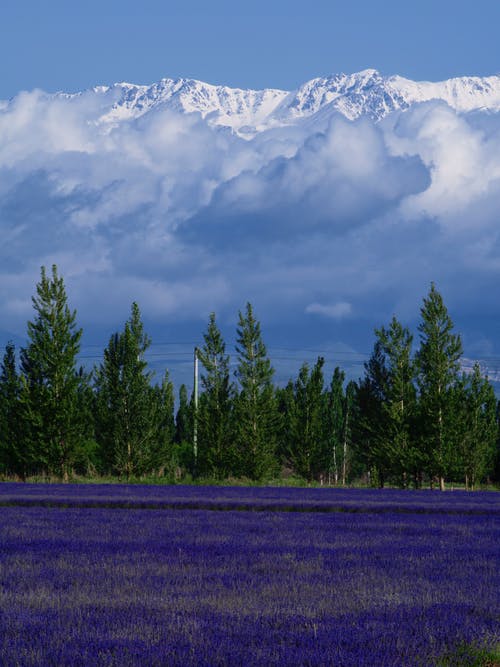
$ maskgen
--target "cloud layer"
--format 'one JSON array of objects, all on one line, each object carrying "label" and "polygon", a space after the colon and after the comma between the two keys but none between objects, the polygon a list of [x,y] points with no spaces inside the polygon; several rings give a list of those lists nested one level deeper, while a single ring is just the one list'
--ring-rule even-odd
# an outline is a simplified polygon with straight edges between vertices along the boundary
[{"label": "cloud layer", "polygon": [[98,98],[90,93],[70,98],[54,98],[37,91],[23,94],[0,110],[0,330],[22,334],[31,312],[31,297],[42,264],[58,263],[83,327],[117,328],[127,315],[131,300],[137,300],[146,317],[160,327],[173,321],[200,321],[200,331],[212,309],[224,320],[231,322],[247,300],[252,301],[265,327],[296,326],[306,343],[308,334],[327,341],[361,342],[354,332],[364,326],[368,341],[373,327],[387,322],[393,313],[412,324],[431,280],[436,281],[470,348],[496,350],[496,328],[500,306],[500,216],[500,116],[486,113],[459,115],[442,102],[430,102],[391,116],[378,124],[362,119],[352,123],[335,114],[322,131],[313,132],[306,125],[270,130],[245,141],[229,131],[211,128],[199,115],[157,110],[139,118],[104,128],[98,121],[102,111]]}]

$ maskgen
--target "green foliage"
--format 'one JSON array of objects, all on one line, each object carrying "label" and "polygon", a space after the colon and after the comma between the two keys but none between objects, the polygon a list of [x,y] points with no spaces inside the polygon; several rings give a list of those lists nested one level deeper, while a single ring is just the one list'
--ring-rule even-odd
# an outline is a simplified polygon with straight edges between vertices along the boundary
[{"label": "green foliage", "polygon": [[76,367],[76,358],[79,352],[82,330],[76,328],[76,312],[69,309],[63,279],[57,275],[57,269],[54,264],[51,276],[47,275],[45,267],[41,268],[41,279],[36,288],[36,295],[32,299],[36,315],[33,321],[28,322],[29,345],[21,351],[22,385],[20,395],[20,411],[24,425],[23,441],[25,462],[28,469],[58,474],[66,480],[77,461],[85,457],[85,450],[91,436],[91,423],[83,417],[82,403],[86,394],[88,376]]},{"label": "green foliage", "polygon": [[462,644],[455,649],[439,659],[437,663],[437,667],[461,667],[465,665],[469,667],[497,667],[500,663],[500,644],[491,646],[476,644]]},{"label": "green foliage", "polygon": [[378,445],[383,451],[384,465],[404,488],[408,485],[410,477],[416,474],[420,463],[419,451],[415,439],[413,427],[416,408],[415,369],[411,350],[413,337],[408,330],[393,316],[389,328],[382,327],[375,332],[380,343],[386,369],[382,400],[380,427],[378,438]]},{"label": "green foliage", "polygon": [[186,474],[193,475],[195,471],[195,457],[193,437],[194,415],[194,406],[193,395],[189,401],[186,385],[182,384],[179,391],[179,404],[175,420],[174,451],[174,457],[178,466],[178,470],[182,471]]},{"label": "green foliage", "polygon": [[286,418],[288,425],[287,452],[289,460],[295,472],[309,481],[319,476],[325,469],[324,453],[326,448],[325,439],[325,428],[326,398],[324,392],[324,378],[323,374],[324,358],[319,356],[314,366],[310,371],[307,363],[303,364],[293,388],[293,396],[289,389]]},{"label": "green foliage", "polygon": [[207,330],[204,336],[204,347],[197,352],[204,370],[201,376],[201,383],[203,391],[200,397],[197,419],[198,427],[198,457],[196,474],[211,476],[217,478],[224,478],[232,474],[236,466],[236,455],[231,427],[232,404],[234,391],[230,381],[229,358],[225,351],[225,344],[216,323],[215,314],[211,312]]},{"label": "green foliage", "polygon": [[175,423],[175,443],[192,443],[193,437],[193,407],[189,401],[187,388],[185,384],[182,384],[179,390],[179,405],[176,416]]},{"label": "green foliage", "polygon": [[6,347],[0,371],[0,473],[23,476],[24,466],[21,432],[22,423],[20,417],[20,411],[19,400],[21,388],[21,382],[17,372],[16,365],[15,347],[10,341]]},{"label": "green foliage", "polygon": [[328,476],[327,478],[329,483],[338,484],[344,467],[344,450],[343,446],[345,431],[345,417],[346,399],[344,391],[345,373],[337,366],[334,371],[330,386],[330,390],[327,399],[326,425],[327,438],[326,436],[325,468]]},{"label": "green foliage", "polygon": [[371,357],[365,364],[365,374],[359,385],[356,398],[359,415],[356,425],[356,444],[357,454],[372,477],[376,478],[377,484],[383,486],[389,471],[387,456],[384,446],[387,415],[383,409],[385,395],[389,380],[389,372],[387,368],[382,342],[377,337]]},{"label": "green foliage", "polygon": [[101,450],[101,469],[106,472],[114,471],[128,477],[150,473],[167,464],[169,457],[169,449],[173,436],[173,390],[167,376],[161,388],[151,386],[152,375],[148,371],[144,355],[150,344],[150,338],[145,334],[138,305],[133,302],[130,316],[121,334],[116,333],[111,336],[108,346],[104,353],[104,360],[96,374],[95,386],[96,402],[96,434]]},{"label": "green foliage", "polygon": [[498,431],[496,419],[496,398],[492,387],[488,380],[482,376],[479,365],[475,364],[471,374],[464,375],[457,384],[454,394],[455,401],[453,425],[456,433],[455,439],[458,444],[455,460],[455,473],[464,479],[466,489],[473,489],[488,470],[493,468]]},{"label": "green foliage", "polygon": [[174,409],[174,387],[167,370],[161,384],[150,388],[152,394],[150,399],[152,408],[150,418],[155,434],[151,444],[150,463],[151,469],[170,476],[174,475],[178,462],[174,445],[175,432]]},{"label": "green foliage", "polygon": [[357,390],[358,388],[356,382],[351,381],[346,385],[343,407],[342,440],[342,461],[341,468],[342,480],[342,485],[346,485],[348,476],[351,468],[353,433],[358,414],[356,400]]},{"label": "green foliage", "polygon": [[238,355],[238,364],[236,375],[241,389],[234,402],[234,431],[240,469],[240,473],[252,479],[261,479],[276,473],[276,445],[278,426],[278,415],[272,379],[274,372],[261,336],[260,323],[255,319],[251,304],[247,302],[245,314],[239,313],[236,350]]},{"label": "green foliage", "polygon": [[418,328],[420,335],[420,348],[417,355],[418,383],[420,391],[420,420],[422,442],[427,470],[430,476],[437,476],[443,489],[444,479],[450,471],[456,443],[454,430],[453,389],[458,380],[459,362],[462,352],[462,344],[459,336],[452,333],[453,323],[440,295],[432,283],[430,291],[421,308],[421,322]]},{"label": "green foliage", "polygon": [[174,389],[167,371],[160,385],[154,385],[144,357],[151,341],[145,332],[136,302],[122,332],[111,335],[101,366],[95,370],[94,381],[76,365],[82,331],[76,327],[76,313],[69,309],[63,281],[54,265],[49,276],[43,266],[33,301],[35,317],[28,325],[29,344],[21,352],[18,374],[14,345],[7,344],[0,370],[0,476],[47,479],[102,475],[135,480],[225,480],[237,478],[251,484],[273,479],[278,484],[280,471],[287,482],[345,484],[355,478],[369,484],[421,485],[425,479],[463,483],[472,490],[493,474],[500,475],[498,409],[492,386],[476,364],[472,373],[459,375],[462,346],[440,295],[433,284],[421,310],[420,349],[412,358],[412,335],[394,316],[388,326],[376,330],[374,348],[360,383],[346,382],[345,372],[336,367],[329,388],[324,388],[324,359],[319,357],[312,369],[304,362],[296,378],[283,388],[273,386],[274,371],[250,302],[238,316],[236,386],[230,380],[229,357],[214,314],[210,315],[202,349],[196,352],[202,367],[201,394],[197,411],[185,385],[180,387],[178,411],[174,421]]}]

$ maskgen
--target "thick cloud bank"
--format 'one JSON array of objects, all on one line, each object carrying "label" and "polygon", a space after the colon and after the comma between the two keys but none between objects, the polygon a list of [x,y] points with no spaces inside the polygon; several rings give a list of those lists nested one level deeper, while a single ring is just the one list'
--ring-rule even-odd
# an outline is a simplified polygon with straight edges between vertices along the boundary
[{"label": "thick cloud bank", "polygon": [[418,308],[433,279],[462,328],[469,322],[464,340],[474,354],[492,354],[496,348],[496,325],[500,308],[500,204],[500,116],[486,113],[459,115],[443,102],[429,102],[392,115],[377,124],[364,118],[353,122],[334,114],[319,132],[306,124],[265,131],[246,141],[225,128],[211,127],[201,116],[157,109],[139,118],[104,127],[98,120],[102,112],[97,96],[51,97],[37,91],[23,94],[0,108],[0,329],[21,334],[31,311],[31,297],[42,264],[58,263],[83,326],[115,327],[127,316],[130,302],[137,299],[146,317],[159,323],[187,320],[205,321],[211,309],[229,319],[250,299],[267,327],[279,322],[300,322],[311,329],[323,328],[325,340],[349,342],[349,329],[384,324],[394,312],[407,322],[418,316]]}]

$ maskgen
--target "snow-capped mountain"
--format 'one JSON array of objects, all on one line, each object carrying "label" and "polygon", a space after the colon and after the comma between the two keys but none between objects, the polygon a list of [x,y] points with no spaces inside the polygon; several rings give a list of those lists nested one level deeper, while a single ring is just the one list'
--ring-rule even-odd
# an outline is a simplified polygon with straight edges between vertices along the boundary
[{"label": "snow-capped mountain", "polygon": [[121,120],[136,118],[150,111],[160,107],[187,113],[195,112],[199,113],[213,124],[231,127],[237,131],[246,126],[260,128],[268,124],[277,108],[288,95],[285,91],[266,89],[261,91],[234,89],[224,86],[217,86],[190,79],[164,79],[150,86],[137,85],[126,83],[118,83],[109,88],[102,87],[94,89],[97,94],[115,97],[116,101],[112,105],[107,113],[100,118],[101,123],[115,123]]},{"label": "snow-capped mountain", "polygon": [[[248,90],[213,85],[192,79],[163,79],[151,85],[139,85],[128,83],[117,83],[111,86],[97,86],[91,90],[76,94],[58,93],[53,97],[75,98],[84,95],[97,96],[100,113],[96,122],[106,130],[124,121],[136,119],[154,110],[169,109],[186,113],[199,113],[211,125],[227,127],[243,137],[251,137],[264,130],[276,127],[299,124],[305,121],[323,123],[334,113],[339,113],[352,120],[364,115],[378,121],[393,111],[407,108],[414,104],[435,99],[442,100],[461,113],[485,109],[491,111],[500,111],[500,75],[485,77],[462,77],[439,82],[417,82],[398,76],[385,77],[375,70],[370,69],[352,74],[337,74],[310,80],[293,92],[276,89]],[[8,109],[9,103],[0,101],[0,111]]]},{"label": "snow-capped mountain", "polygon": [[500,109],[500,76],[481,77],[463,77],[435,83],[429,82],[415,82],[399,76],[384,77],[375,70],[366,70],[352,75],[340,74],[325,78],[313,79],[302,86],[293,94],[293,98],[287,109],[290,115],[304,116],[312,114],[327,106],[351,119],[366,115],[378,120],[395,110],[407,108],[413,104],[439,98],[458,111],[465,112],[485,108],[496,110]]},{"label": "snow-capped mountain", "polygon": [[100,122],[114,124],[122,120],[135,118],[160,107],[186,112],[199,112],[210,124],[226,126],[245,136],[273,127],[298,123],[319,114],[323,117],[337,112],[352,120],[364,115],[379,120],[394,110],[405,109],[414,104],[435,99],[441,99],[459,112],[468,112],[481,109],[500,110],[500,76],[456,78],[441,82],[417,82],[398,76],[385,77],[375,70],[370,69],[353,74],[339,74],[310,80],[292,92],[275,89],[247,90],[213,85],[190,79],[164,79],[150,86],[119,83],[111,87],[94,88],[95,94],[106,96],[113,100],[108,111],[101,116]]}]

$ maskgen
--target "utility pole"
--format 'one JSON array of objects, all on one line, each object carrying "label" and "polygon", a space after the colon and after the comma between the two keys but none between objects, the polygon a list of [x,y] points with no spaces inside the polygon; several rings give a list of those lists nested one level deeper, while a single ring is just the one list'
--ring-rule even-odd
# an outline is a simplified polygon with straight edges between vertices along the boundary
[{"label": "utility pole", "polygon": [[198,373],[198,349],[196,346],[194,349],[194,388],[193,392],[194,402],[193,429],[193,445],[194,467],[195,475],[197,467],[198,445]]}]

